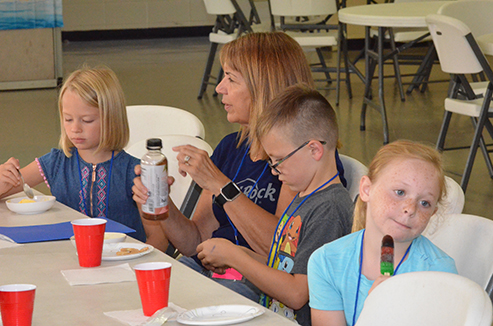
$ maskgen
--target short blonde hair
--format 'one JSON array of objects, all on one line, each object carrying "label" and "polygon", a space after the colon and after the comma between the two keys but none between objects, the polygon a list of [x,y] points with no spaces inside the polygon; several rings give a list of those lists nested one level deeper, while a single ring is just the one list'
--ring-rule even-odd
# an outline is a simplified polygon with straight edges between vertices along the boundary
[{"label": "short blonde hair", "polygon": [[220,55],[221,65],[227,64],[232,69],[239,72],[245,80],[250,93],[251,99],[250,117],[248,127],[241,127],[239,145],[246,139],[251,143],[251,152],[254,158],[261,159],[266,156],[256,136],[255,131],[259,117],[272,99],[286,87],[300,83],[303,83],[314,88],[314,82],[308,62],[301,47],[293,38],[282,32],[266,32],[262,33],[249,33],[225,45],[222,49]]},{"label": "short blonde hair", "polygon": [[120,151],[126,146],[129,140],[129,127],[127,118],[126,105],[123,91],[119,81],[115,74],[111,69],[104,67],[96,67],[94,68],[84,67],[73,72],[66,80],[60,91],[58,104],[61,124],[61,135],[59,145],[67,157],[71,156],[72,149],[75,147],[66,134],[64,126],[62,98],[68,89],[78,95],[86,104],[99,109],[100,115],[100,125],[101,135],[99,144],[97,151],[105,150]]},{"label": "short blonde hair", "polygon": [[298,84],[287,88],[276,96],[269,104],[261,115],[256,128],[256,136],[261,141],[269,132],[273,127],[284,128],[283,132],[289,136],[291,142],[295,145],[300,145],[304,142],[311,140],[315,140],[326,141],[329,149],[336,150],[338,139],[338,128],[336,114],[332,107],[325,97],[321,95],[318,91],[302,84]]},{"label": "short blonde hair", "polygon": [[[418,159],[431,164],[436,169],[438,176],[439,192],[438,203],[440,203],[446,195],[446,185],[442,159],[441,155],[438,151],[431,147],[420,143],[407,140],[398,140],[380,148],[369,166],[368,177],[371,182],[375,182],[378,178],[383,170],[394,161],[398,159]],[[367,205],[358,197],[355,207],[354,214],[354,218],[352,232],[355,232],[365,228]]]}]

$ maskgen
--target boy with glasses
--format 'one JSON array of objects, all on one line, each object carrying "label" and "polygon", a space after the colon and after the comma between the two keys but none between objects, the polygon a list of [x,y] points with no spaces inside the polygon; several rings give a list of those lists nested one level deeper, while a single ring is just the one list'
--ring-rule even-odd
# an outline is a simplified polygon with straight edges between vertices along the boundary
[{"label": "boy with glasses", "polygon": [[262,114],[259,120],[256,133],[269,157],[271,172],[279,175],[279,180],[298,193],[281,217],[272,241],[269,257],[261,256],[248,249],[237,246],[224,239],[210,239],[197,246],[198,257],[205,267],[215,272],[222,272],[227,268],[234,268],[263,292],[260,303],[288,317],[294,318],[302,325],[310,325],[310,310],[308,304],[307,262],[312,252],[324,244],[351,232],[353,204],[348,193],[339,180],[335,157],[335,153],[338,142],[338,130],[335,112],[325,98],[318,92],[305,86],[297,85],[288,88],[277,96]]}]

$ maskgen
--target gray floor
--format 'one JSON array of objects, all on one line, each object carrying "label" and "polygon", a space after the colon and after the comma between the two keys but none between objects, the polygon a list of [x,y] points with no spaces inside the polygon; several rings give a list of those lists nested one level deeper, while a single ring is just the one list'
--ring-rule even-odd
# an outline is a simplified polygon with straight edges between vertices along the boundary
[{"label": "gray floor", "polygon": [[[157,104],[173,106],[185,109],[197,115],[204,123],[206,130],[206,140],[214,147],[224,135],[236,130],[238,126],[229,124],[219,98],[211,96],[214,90],[210,87],[202,100],[197,100],[197,93],[209,47],[208,38],[175,39],[99,42],[76,42],[63,44],[63,65],[65,76],[85,63],[92,66],[100,64],[107,65],[115,71],[122,82],[128,104]],[[0,163],[12,156],[18,158],[23,166],[57,146],[60,128],[57,107],[57,90],[52,89],[0,92]],[[435,144],[443,115],[443,103],[447,90],[448,83],[433,83],[425,93],[415,91],[406,97],[406,101],[401,103],[394,79],[388,78],[385,83],[387,107],[391,141],[402,138]],[[342,145],[341,153],[351,156],[367,165],[383,142],[381,117],[375,110],[369,110],[367,117],[367,131],[359,131],[360,108],[362,103],[363,83],[353,75],[353,99],[348,99],[346,91],[342,87],[340,104],[337,108]],[[493,180],[490,179],[483,160],[479,153],[476,161],[466,195],[465,213],[493,218],[489,204],[493,196]],[[469,119],[461,117],[452,119],[449,143],[469,145],[472,137],[472,128]],[[459,182],[466,159],[467,150],[444,153],[447,174]],[[439,66],[434,66],[432,79],[448,78],[440,70]],[[331,103],[335,103],[335,93],[332,89],[322,91]],[[315,57],[314,53],[306,53],[309,58]],[[39,190],[47,192],[42,185]],[[358,66],[363,69],[362,63]]]}]

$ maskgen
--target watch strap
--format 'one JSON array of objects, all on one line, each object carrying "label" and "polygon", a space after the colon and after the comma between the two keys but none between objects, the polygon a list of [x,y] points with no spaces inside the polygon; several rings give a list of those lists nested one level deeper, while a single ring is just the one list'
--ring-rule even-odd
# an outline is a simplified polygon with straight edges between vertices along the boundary
[{"label": "watch strap", "polygon": [[225,203],[235,200],[241,193],[241,191],[235,183],[231,181],[223,187],[221,189],[220,194],[214,197],[214,203],[220,207],[222,208]]}]

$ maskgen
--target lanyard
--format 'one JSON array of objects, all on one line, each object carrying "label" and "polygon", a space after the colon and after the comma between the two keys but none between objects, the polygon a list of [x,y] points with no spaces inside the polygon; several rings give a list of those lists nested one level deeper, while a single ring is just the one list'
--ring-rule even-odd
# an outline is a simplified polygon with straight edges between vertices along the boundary
[{"label": "lanyard", "polygon": [[[84,191],[83,187],[82,176],[77,148],[75,150],[75,156],[76,156],[79,175],[81,192],[82,200],[82,205],[81,212],[86,214],[85,215],[91,216],[85,212],[86,210],[86,200]],[[114,151],[112,151],[112,155],[110,165],[107,188],[106,199],[106,217],[108,217],[109,205],[110,182],[111,181],[112,169],[114,157]]]},{"label": "lanyard", "polygon": [[[233,179],[232,178],[233,183],[236,179],[243,164],[247,154],[249,152],[250,146],[249,144],[243,156],[239,166]],[[267,168],[269,165],[267,162],[266,164],[260,175],[257,179],[247,195],[248,199],[250,196],[253,190],[265,172]],[[239,245],[238,236],[238,231],[237,229],[232,222],[227,214],[225,214],[234,232],[235,240],[236,245]]]},{"label": "lanyard", "polygon": [[[283,218],[287,213],[294,202],[297,197],[298,199],[299,193],[295,196],[289,205],[282,214],[276,227],[276,232],[274,235],[271,246],[267,263],[269,267],[273,267],[275,259],[279,246],[279,242],[281,234],[283,234],[288,221],[295,213],[306,200],[319,190],[324,187],[336,178],[340,174],[337,172],[333,177],[317,188],[304,198],[301,202],[293,211],[286,220]],[[282,230],[278,233],[277,231],[280,225],[284,220],[287,221],[283,224]],[[275,244],[276,248],[274,251],[273,249]]]},{"label": "lanyard", "polygon": [[[355,324],[356,315],[358,300],[360,284],[362,272],[363,254],[363,243],[365,232],[365,228],[363,231],[360,249],[360,257],[359,270],[359,274],[357,286],[355,302],[355,306],[354,310],[353,317],[352,325],[354,326]],[[394,271],[394,275],[396,274],[404,259],[408,254],[412,245],[412,241],[404,255],[397,266],[397,267]]]}]

